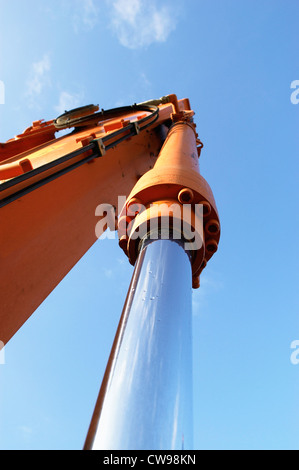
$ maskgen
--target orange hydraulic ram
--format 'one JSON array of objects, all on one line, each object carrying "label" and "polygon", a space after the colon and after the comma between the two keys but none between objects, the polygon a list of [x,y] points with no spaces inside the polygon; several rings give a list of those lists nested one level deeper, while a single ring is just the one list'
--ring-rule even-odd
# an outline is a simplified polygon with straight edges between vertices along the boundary
[{"label": "orange hydraulic ram", "polygon": [[[130,194],[127,203],[131,202],[133,196],[146,206],[161,199],[179,198],[180,203],[202,203],[204,208],[204,231],[202,235],[206,242],[199,257],[194,254],[193,286],[198,286],[198,275],[217,247],[220,229],[217,211],[211,190],[199,173],[197,159],[202,144],[197,140],[188,99],[178,100],[174,94],[160,99],[114,110],[96,112],[99,108],[91,106],[69,112],[54,121],[45,122],[37,121],[22,134],[0,146],[0,339],[5,345],[15,333],[97,239],[95,228],[97,220],[95,213],[97,205],[106,203],[116,207],[118,196]],[[122,247],[128,253],[130,261],[134,263],[132,236],[128,230],[123,235],[119,229]],[[163,156],[163,148],[158,160],[158,156],[171,126],[167,139],[171,139],[175,133],[178,137],[174,143],[173,156]],[[72,133],[56,139],[55,134],[59,129],[75,128]],[[180,160],[179,153],[186,145],[187,161]],[[130,219],[138,224],[142,214]],[[182,125],[187,132],[181,132]]]}]

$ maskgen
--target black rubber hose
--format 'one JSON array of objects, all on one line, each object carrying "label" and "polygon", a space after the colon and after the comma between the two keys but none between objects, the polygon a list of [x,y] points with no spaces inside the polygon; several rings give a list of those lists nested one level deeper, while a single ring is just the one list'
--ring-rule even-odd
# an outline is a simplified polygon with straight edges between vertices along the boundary
[{"label": "black rubber hose", "polygon": [[[143,124],[154,117],[157,118],[150,122],[152,123],[158,118],[159,110],[158,106],[152,105],[134,104],[134,105],[115,108],[107,110],[102,110],[99,112],[93,112],[99,109],[99,107],[95,105],[89,105],[74,109],[66,112],[54,120],[54,124],[58,131],[59,130],[74,127],[76,128],[76,130],[87,126],[96,125],[103,121],[114,118],[120,117],[125,114],[136,111],[140,112],[141,111],[149,112],[149,115],[139,120],[138,124],[141,130],[144,129]],[[89,115],[85,113],[89,111]]]}]

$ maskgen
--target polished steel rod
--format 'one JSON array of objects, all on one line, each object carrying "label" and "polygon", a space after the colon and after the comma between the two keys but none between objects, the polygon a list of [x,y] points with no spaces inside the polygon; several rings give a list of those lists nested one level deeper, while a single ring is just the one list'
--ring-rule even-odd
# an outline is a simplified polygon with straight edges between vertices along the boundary
[{"label": "polished steel rod", "polygon": [[85,444],[85,449],[126,450],[192,450],[193,429],[192,394],[192,282],[191,265],[188,255],[179,243],[169,240],[157,240],[149,243],[141,251],[136,264],[121,318],[89,429]]}]

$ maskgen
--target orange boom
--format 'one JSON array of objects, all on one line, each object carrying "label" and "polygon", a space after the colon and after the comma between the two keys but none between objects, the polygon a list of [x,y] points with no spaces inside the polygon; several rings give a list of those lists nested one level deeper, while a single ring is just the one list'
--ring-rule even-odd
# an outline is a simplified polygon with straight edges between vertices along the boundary
[{"label": "orange boom", "polygon": [[[155,225],[155,238],[163,238],[163,222],[167,217],[174,240],[178,235],[177,231],[183,231],[184,242],[189,242],[188,249],[192,270],[190,283],[195,288],[199,287],[199,276],[206,264],[217,249],[220,235],[220,225],[217,209],[211,189],[199,172],[198,158],[202,148],[193,119],[194,114],[187,99],[178,100],[176,95],[169,95],[160,99],[110,110],[99,110],[99,106],[89,105],[68,112],[54,120],[46,122],[36,121],[21,134],[0,146],[0,208],[1,220],[0,243],[0,272],[1,284],[0,339],[5,345],[10,339],[92,245],[101,233],[94,231],[97,220],[95,210],[102,203],[116,208],[118,195],[128,195],[127,200],[119,214],[113,213],[118,225],[119,242],[133,266],[138,259],[142,240],[137,235],[142,232],[144,238],[148,238]],[[68,129],[69,133],[61,137],[55,137],[58,131]],[[199,243],[193,243],[183,227],[196,238]],[[96,428],[93,421],[90,433]],[[103,224],[101,231],[105,230],[108,225]]]},{"label": "orange boom", "polygon": [[[118,194],[129,194],[128,203],[135,197],[141,199],[144,205],[154,201],[178,199],[182,202],[203,203],[205,220],[205,250],[196,261],[194,285],[201,269],[217,248],[219,237],[219,221],[216,207],[210,187],[199,173],[197,157],[203,145],[197,140],[188,99],[179,100],[174,95],[135,106],[97,112],[98,107],[88,106],[72,111],[57,119],[49,122],[36,121],[20,135],[0,146],[0,202],[1,224],[0,240],[1,272],[1,297],[0,334],[2,341],[6,343],[90,247],[96,241],[95,230],[95,207],[104,202],[116,207]],[[73,132],[56,139],[55,134],[59,129],[74,128]],[[125,247],[122,239],[122,245],[129,254],[135,250]],[[134,263],[134,254],[130,260]]]}]

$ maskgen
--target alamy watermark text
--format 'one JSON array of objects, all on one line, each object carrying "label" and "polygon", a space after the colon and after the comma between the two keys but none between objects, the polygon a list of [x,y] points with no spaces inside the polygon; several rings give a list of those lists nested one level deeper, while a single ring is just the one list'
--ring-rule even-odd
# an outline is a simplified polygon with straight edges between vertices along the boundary
[{"label": "alamy watermark text", "polygon": [[[163,202],[150,204],[147,208],[141,204],[131,205],[127,212],[121,217],[126,219],[127,223],[123,229],[126,235],[134,240],[138,239],[142,239],[146,236],[151,239],[157,239],[159,231],[161,239],[171,239],[184,240],[184,249],[198,250],[202,247],[203,233],[203,204],[184,204],[182,205],[174,201],[169,204]],[[116,239],[116,229],[120,230],[120,226],[117,227],[116,218],[116,214],[119,214],[122,207],[125,207],[126,200],[126,196],[118,196],[118,209],[109,204],[100,204],[95,211],[95,216],[100,218],[96,224],[95,231],[96,237],[102,239],[107,238]],[[135,214],[145,212],[146,210],[149,222],[138,227],[138,230],[133,229]],[[111,231],[106,231],[108,227]]]},{"label": "alamy watermark text", "polygon": [[291,94],[290,96],[290,100],[292,104],[297,105],[299,102],[299,80],[293,80],[291,83],[290,88],[294,90]]},{"label": "alamy watermark text", "polygon": [[299,365],[299,340],[293,340],[290,346],[292,350],[294,350],[291,354],[290,359],[292,364],[295,365]]}]

